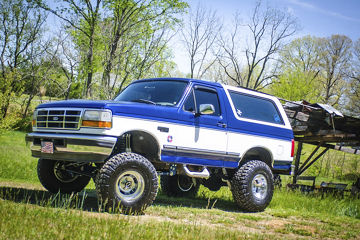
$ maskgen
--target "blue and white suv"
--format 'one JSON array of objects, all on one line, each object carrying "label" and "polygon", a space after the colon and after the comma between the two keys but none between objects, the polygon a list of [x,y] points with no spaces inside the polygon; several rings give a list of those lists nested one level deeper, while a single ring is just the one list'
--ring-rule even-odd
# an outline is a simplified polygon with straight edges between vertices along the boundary
[{"label": "blue and white suv", "polygon": [[59,191],[66,193],[82,191],[93,176],[95,181],[98,195],[107,208],[120,208],[124,213],[135,213],[143,211],[156,197],[158,189],[158,175],[160,175],[162,191],[171,196],[195,195],[201,183],[211,190],[217,190],[226,185],[230,187],[236,202],[244,211],[263,211],[272,199],[273,191],[273,173],[290,173],[294,149],[293,133],[290,124],[279,100],[272,96],[250,90],[200,80],[172,78],[135,80],[112,101],[97,101],[75,100],[52,102],[39,105],[36,109],[33,119],[33,131],[25,137],[31,144],[32,156],[39,158],[38,167],[38,174],[40,181],[47,190],[55,193]]}]

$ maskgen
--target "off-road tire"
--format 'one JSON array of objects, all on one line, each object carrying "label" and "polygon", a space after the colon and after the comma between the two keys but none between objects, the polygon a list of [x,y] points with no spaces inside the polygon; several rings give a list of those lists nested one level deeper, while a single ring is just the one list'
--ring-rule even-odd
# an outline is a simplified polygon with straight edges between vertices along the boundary
[{"label": "off-road tire", "polygon": [[261,161],[256,160],[252,160],[247,162],[238,169],[234,175],[231,180],[231,189],[233,196],[234,200],[241,209],[250,212],[259,212],[264,210],[269,204],[272,198],[273,194],[274,187],[273,180],[273,175],[271,170],[267,164]]},{"label": "off-road tire", "polygon": [[171,197],[195,197],[199,189],[200,184],[197,181],[194,185],[192,178],[189,177],[184,175],[177,175],[173,176],[163,175],[160,178],[161,189],[164,194]]},{"label": "off-road tire", "polygon": [[107,161],[99,171],[96,182],[96,188],[100,202],[105,206],[107,210],[111,209],[116,211],[119,210],[125,214],[141,214],[148,206],[152,204],[156,197],[158,189],[158,178],[156,170],[150,161],[138,154],[134,153],[121,153],[114,156]]},{"label": "off-road tire", "polygon": [[41,183],[44,187],[46,189],[50,192],[55,193],[61,192],[62,193],[74,193],[82,191],[86,187],[89,182],[91,178],[87,176],[81,175],[77,175],[58,169],[61,164],[68,164],[68,162],[57,161],[45,159],[38,159],[37,171],[38,177]]}]

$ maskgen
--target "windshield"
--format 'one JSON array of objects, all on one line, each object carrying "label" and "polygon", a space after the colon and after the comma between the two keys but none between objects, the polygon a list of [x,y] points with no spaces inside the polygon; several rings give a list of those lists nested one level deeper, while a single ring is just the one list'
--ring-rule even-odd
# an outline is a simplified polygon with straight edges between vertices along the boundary
[{"label": "windshield", "polygon": [[130,85],[114,99],[116,101],[139,102],[148,104],[152,104],[168,106],[175,106],[180,100],[187,85],[187,82],[171,80],[164,80],[160,81],[146,81],[136,82]]}]

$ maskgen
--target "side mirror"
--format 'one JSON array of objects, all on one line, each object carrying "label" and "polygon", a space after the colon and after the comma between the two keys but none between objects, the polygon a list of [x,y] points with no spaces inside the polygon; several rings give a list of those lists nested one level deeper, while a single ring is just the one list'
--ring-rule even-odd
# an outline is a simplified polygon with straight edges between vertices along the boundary
[{"label": "side mirror", "polygon": [[199,109],[199,114],[204,115],[209,115],[214,114],[215,110],[214,106],[211,104],[200,104]]}]

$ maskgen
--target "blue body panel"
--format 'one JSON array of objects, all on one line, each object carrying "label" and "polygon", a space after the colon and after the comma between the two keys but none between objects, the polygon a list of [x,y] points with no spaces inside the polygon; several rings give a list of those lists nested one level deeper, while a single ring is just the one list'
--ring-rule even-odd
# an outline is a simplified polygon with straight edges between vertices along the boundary
[{"label": "blue body panel", "polygon": [[[224,89],[220,84],[211,82],[190,79],[172,78],[172,80],[188,82],[188,86],[183,95],[181,101],[175,106],[162,106],[142,103],[130,102],[104,101],[76,100],[60,101],[41,104],[36,108],[83,108],[106,109],[111,110],[113,115],[118,116],[122,116],[173,123],[177,124],[216,129],[223,131],[240,133],[290,141],[293,139],[293,133],[291,129],[288,129],[251,122],[238,120],[234,115]],[[222,112],[222,116],[209,116],[195,117],[193,113],[182,110],[183,104],[193,85],[198,85],[210,87],[217,90],[219,98]],[[164,151],[161,156],[161,160],[166,162],[201,165],[217,167],[236,168],[238,165],[238,161],[230,160],[225,157],[205,155],[200,156],[195,154],[193,156],[190,154],[182,155],[177,153],[175,154]],[[290,165],[274,165],[275,169],[288,169]],[[146,79],[137,81],[168,80],[168,78],[162,79]],[[227,127],[225,128],[217,125],[219,122],[224,123]]]}]

